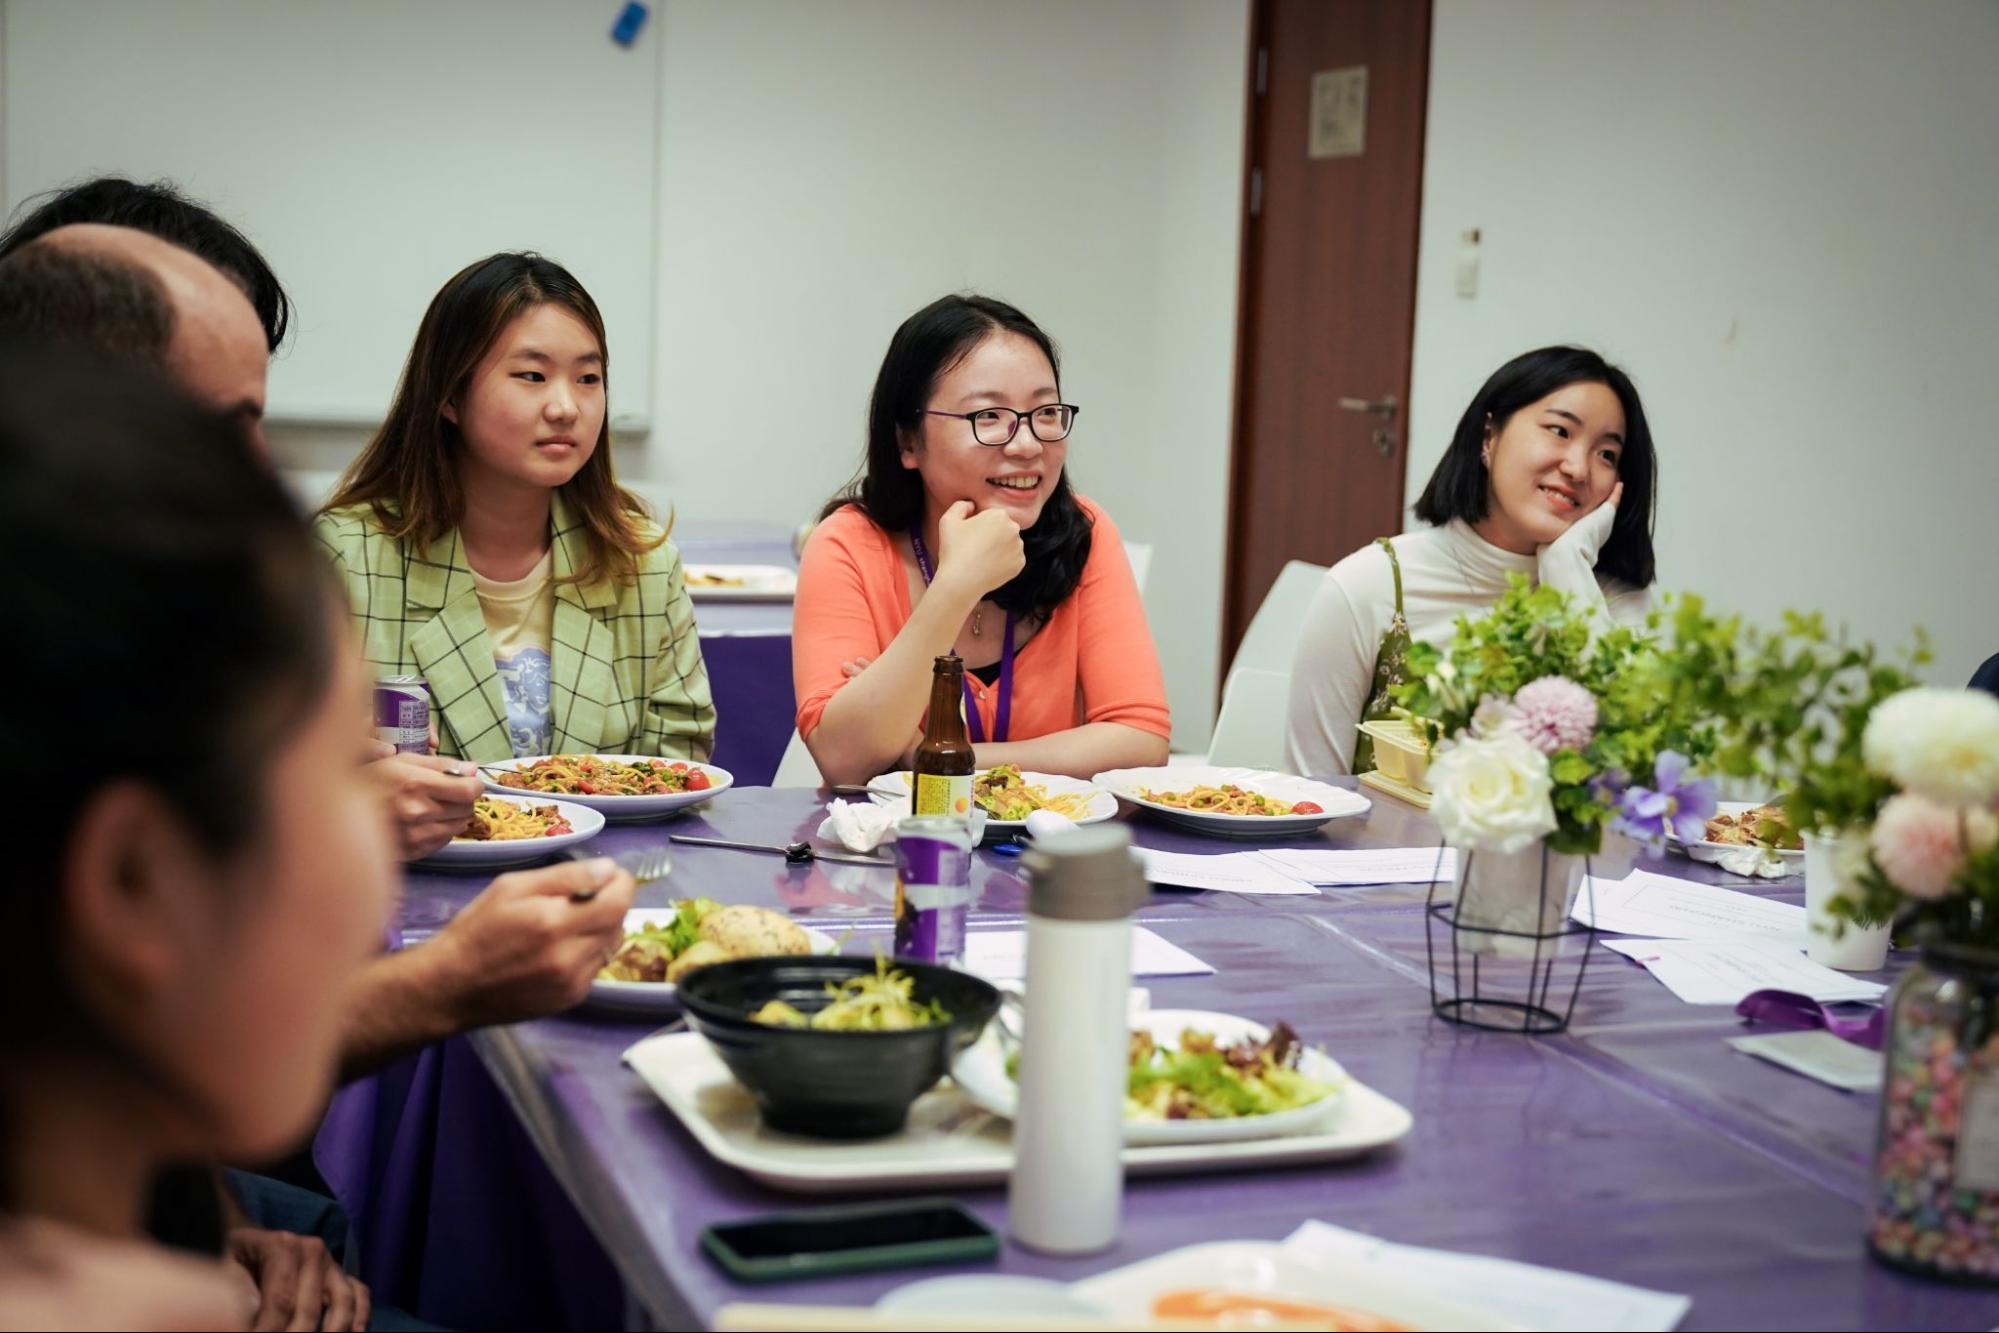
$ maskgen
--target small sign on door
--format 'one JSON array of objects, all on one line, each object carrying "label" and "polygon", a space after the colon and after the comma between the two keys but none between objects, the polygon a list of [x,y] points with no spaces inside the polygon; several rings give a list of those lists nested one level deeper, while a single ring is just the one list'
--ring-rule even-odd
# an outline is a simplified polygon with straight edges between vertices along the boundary
[{"label": "small sign on door", "polygon": [[1367,104],[1367,67],[1363,65],[1315,72],[1312,79],[1308,139],[1308,156],[1313,159],[1337,158],[1360,155],[1364,152]]}]

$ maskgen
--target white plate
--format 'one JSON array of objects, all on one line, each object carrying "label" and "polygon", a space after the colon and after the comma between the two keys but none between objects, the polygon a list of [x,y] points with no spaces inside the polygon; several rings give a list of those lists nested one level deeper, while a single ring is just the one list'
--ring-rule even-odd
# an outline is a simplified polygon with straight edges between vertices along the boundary
[{"label": "white plate", "polygon": [[[1192,765],[1113,770],[1097,774],[1091,781],[1167,821],[1204,834],[1234,838],[1268,838],[1300,835],[1318,828],[1335,818],[1365,813],[1371,802],[1352,790],[1268,770]],[[1236,815],[1183,809],[1142,797],[1140,789],[1179,792],[1202,786],[1215,787],[1233,785],[1286,802],[1312,801],[1320,805],[1324,813],[1282,816]]]},{"label": "white plate", "polygon": [[[642,1014],[671,1014],[679,1012],[676,983],[592,979],[586,1004],[590,1008]],[[623,928],[628,932],[651,926],[670,923],[676,915],[676,908],[638,908],[627,913]],[[811,927],[803,927],[814,955],[832,955],[839,952],[838,942],[831,936]]]},{"label": "white plate", "polygon": [[475,840],[456,838],[449,844],[416,863],[421,866],[471,866],[492,867],[532,864],[559,850],[582,843],[602,831],[606,820],[601,813],[562,798],[528,793],[510,792],[497,798],[518,806],[537,806],[554,805],[575,831],[568,834],[531,839]]},{"label": "white plate", "polygon": [[963,1315],[975,1311],[982,1315],[1082,1316],[1102,1318],[1106,1311],[1076,1295],[1068,1285],[1048,1279],[995,1273],[991,1274],[961,1274],[910,1282],[887,1293],[874,1304],[874,1310],[894,1314]]},{"label": "white plate", "polygon": [[[795,600],[797,576],[795,569],[783,566],[688,563],[682,566],[689,594],[694,600],[784,602]],[[704,585],[694,581],[703,575],[729,581],[719,585]]]},{"label": "white plate", "polygon": [[[1154,1302],[1169,1292],[1204,1289],[1313,1302],[1366,1313],[1416,1329],[1504,1332],[1526,1327],[1402,1282],[1391,1282],[1360,1263],[1301,1255],[1274,1241],[1219,1241],[1185,1247],[1071,1284],[1069,1291],[1129,1328],[1151,1319]],[[1236,1327],[1253,1328],[1247,1321]]]},{"label": "white plate", "polygon": [[[775,1189],[798,1193],[907,1192],[1004,1183],[1013,1167],[1010,1124],[978,1107],[948,1081],[917,1098],[904,1131],[880,1139],[840,1142],[789,1135],[763,1126],[750,1094],[736,1082],[706,1040],[694,1033],[675,1033],[641,1040],[625,1052],[624,1059],[714,1158]],[[1127,1147],[1121,1155],[1127,1172],[1137,1174],[1235,1173],[1254,1167],[1351,1159],[1393,1144],[1409,1133],[1413,1118],[1400,1104],[1350,1078],[1339,1110],[1309,1132],[1236,1142]]]},{"label": "white plate", "polygon": [[[1342,1101],[1338,1091],[1310,1105],[1272,1114],[1224,1119],[1126,1120],[1124,1140],[1129,1145],[1208,1143],[1264,1138],[1300,1132],[1325,1120]],[[1017,1086],[1006,1070],[1006,1048],[996,1023],[954,1061],[951,1075],[968,1098],[985,1109],[1010,1119],[1017,1108]],[[1161,1047],[1177,1047],[1183,1028],[1213,1033],[1220,1044],[1227,1045],[1247,1036],[1260,1040],[1270,1035],[1267,1027],[1237,1016],[1196,1010],[1156,1010],[1134,1017],[1132,1026],[1149,1032]],[[1342,1089],[1348,1080],[1343,1069],[1329,1057],[1308,1047],[1302,1054],[1300,1070],[1307,1075]]]},{"label": "white plate", "polygon": [[[1750,844],[1727,844],[1704,840],[1699,842],[1684,842],[1668,834],[1668,842],[1675,848],[1697,862],[1714,863],[1731,853],[1740,852],[1751,846]],[[1793,871],[1802,871],[1805,854],[1802,849],[1767,849],[1768,853]],[[1756,808],[1768,802],[1724,802],[1717,802],[1717,814],[1736,815]]]},{"label": "white plate", "polygon": [[[734,780],[729,771],[710,765],[670,759],[665,762],[687,762],[690,768],[699,768],[709,776],[712,785],[705,791],[640,796],[568,795],[550,795],[542,798],[582,805],[603,813],[611,822],[651,818],[703,804],[730,787]],[[516,796],[535,795],[498,783],[492,770],[520,770],[548,756],[530,756],[481,766],[481,777],[488,791]],[[593,754],[586,757],[632,763],[663,757],[622,754]]]},{"label": "white plate", "polygon": [[[1073,818],[1076,824],[1093,824],[1115,818],[1118,811],[1117,797],[1089,782],[1067,776],[1023,771],[1022,778],[1028,784],[1041,786],[1052,795],[1090,793],[1090,800],[1083,813]],[[906,770],[881,775],[867,785],[874,803],[887,807],[907,807],[911,799],[911,774]],[[1027,828],[1024,820],[1001,820],[988,815],[985,826],[987,835],[1019,833]]]}]

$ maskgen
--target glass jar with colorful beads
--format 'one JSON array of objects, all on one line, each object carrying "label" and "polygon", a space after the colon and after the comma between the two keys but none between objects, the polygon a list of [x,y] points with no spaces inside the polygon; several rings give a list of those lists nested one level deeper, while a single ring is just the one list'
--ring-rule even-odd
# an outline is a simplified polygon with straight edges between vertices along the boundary
[{"label": "glass jar with colorful beads", "polygon": [[1892,995],[1869,1236],[1870,1248],[1879,1259],[1899,1268],[1948,1279],[1999,1285],[1999,953],[1931,941],[1899,980]]}]

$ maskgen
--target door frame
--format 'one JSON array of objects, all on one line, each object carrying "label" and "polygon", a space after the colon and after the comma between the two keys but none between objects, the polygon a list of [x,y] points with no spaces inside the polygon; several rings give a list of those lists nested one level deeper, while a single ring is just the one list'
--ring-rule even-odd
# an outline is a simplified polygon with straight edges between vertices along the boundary
[{"label": "door frame", "polygon": [[[1268,112],[1266,88],[1272,0],[1250,0],[1251,17],[1244,85],[1245,101],[1243,167],[1239,195],[1242,230],[1238,269],[1222,601],[1216,676],[1216,701],[1219,708],[1230,664],[1242,636],[1232,628],[1241,612],[1245,631],[1251,608],[1238,606],[1237,574],[1244,560],[1250,525],[1238,509],[1246,501],[1247,439],[1252,404],[1248,378],[1257,350],[1252,333],[1258,311],[1254,281],[1262,258],[1261,229],[1251,207],[1261,165],[1257,156]],[[1410,390],[1413,373],[1417,285],[1422,255],[1423,169],[1427,156],[1427,97],[1431,51],[1424,51],[1424,111],[1417,148],[1415,217],[1418,232],[1407,297],[1411,313],[1408,370],[1395,390],[1403,407],[1400,423],[1403,465],[1398,486],[1397,513],[1407,512]],[[1435,0],[1426,0],[1430,4],[1429,33],[1434,44]]]}]

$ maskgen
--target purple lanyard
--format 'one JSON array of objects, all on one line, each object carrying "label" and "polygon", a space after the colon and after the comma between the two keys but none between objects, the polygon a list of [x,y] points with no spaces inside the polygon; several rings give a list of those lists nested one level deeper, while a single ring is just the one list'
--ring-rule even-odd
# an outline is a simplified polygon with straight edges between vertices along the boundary
[{"label": "purple lanyard", "polygon": [[[1001,656],[994,741],[1006,742],[1009,732],[1014,656],[1015,614],[1010,611],[1006,615]],[[976,695],[969,678],[963,684],[967,707],[967,719],[972,741],[978,744],[986,741],[982,719],[978,711]],[[934,572],[926,546],[920,534],[912,528],[910,535],[912,547],[927,587],[933,580]]]}]

